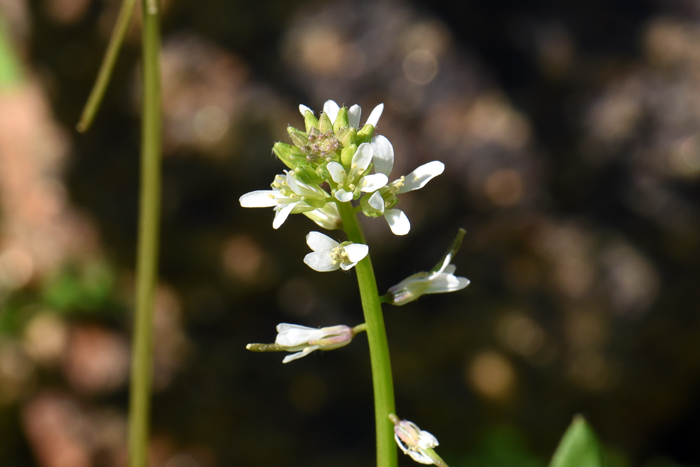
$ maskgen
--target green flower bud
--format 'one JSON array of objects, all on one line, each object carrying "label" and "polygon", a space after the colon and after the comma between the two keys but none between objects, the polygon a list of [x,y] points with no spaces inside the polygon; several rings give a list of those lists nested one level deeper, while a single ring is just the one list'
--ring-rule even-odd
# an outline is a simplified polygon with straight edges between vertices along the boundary
[{"label": "green flower bud", "polygon": [[308,133],[311,129],[312,128],[317,128],[318,126],[318,120],[315,116],[310,110],[306,110],[304,114],[304,118],[306,131]]},{"label": "green flower bud", "polygon": [[341,129],[349,126],[348,113],[348,109],[345,107],[341,107],[339,111],[333,126],[334,131],[336,132]]},{"label": "green flower bud", "polygon": [[357,144],[366,143],[370,143],[373,135],[374,130],[374,126],[370,124],[365,124],[363,128],[357,133]]},{"label": "green flower bud", "polygon": [[347,127],[342,128],[336,132],[336,137],[341,143],[345,147],[352,145],[357,145],[357,131],[354,127],[350,126],[345,126]]},{"label": "green flower bud", "polygon": [[306,133],[299,130],[293,127],[289,126],[287,129],[289,135],[293,142],[296,147],[303,150],[304,147],[308,145],[308,136]]},{"label": "green flower bud", "polygon": [[276,142],[273,147],[273,152],[288,168],[293,169],[296,167],[295,158],[298,162],[299,159],[303,159],[304,157],[295,146],[280,142]]},{"label": "green flower bud", "polygon": [[351,165],[352,159],[355,154],[357,150],[357,146],[351,143],[351,145],[344,147],[341,153],[341,164],[347,169],[349,169]]},{"label": "green flower bud", "polygon": [[324,112],[323,112],[319,120],[319,129],[321,133],[326,133],[333,130],[333,125],[328,115]]}]

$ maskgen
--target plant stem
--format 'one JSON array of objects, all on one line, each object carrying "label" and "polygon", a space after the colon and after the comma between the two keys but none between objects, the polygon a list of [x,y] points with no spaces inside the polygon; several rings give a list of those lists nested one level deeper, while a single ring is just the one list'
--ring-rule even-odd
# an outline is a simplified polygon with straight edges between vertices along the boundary
[{"label": "plant stem", "polygon": [[143,0],[143,56],[142,60],[143,76],[142,148],[141,159],[141,181],[136,284],[136,305],[132,354],[129,420],[129,467],[147,467],[153,348],[152,336],[154,303],[157,277],[158,243],[160,217],[161,153],[161,99],[159,66],[160,46],[160,34],[159,13],[154,0]]},{"label": "plant stem", "polygon": [[[355,266],[366,325],[370,352],[374,394],[377,449],[377,467],[397,467],[397,448],[393,438],[393,425],[389,418],[389,414],[395,411],[393,384],[388,344],[376,281],[369,254]],[[344,229],[350,241],[357,243],[365,243],[364,237],[357,221],[351,204],[337,202],[338,207],[343,223]]]},{"label": "plant stem", "polygon": [[103,97],[110,79],[116,60],[128,28],[133,12],[136,0],[123,0],[115,27],[102,63],[95,83],[91,91],[77,127],[78,132],[85,132],[89,128],[93,121]]}]

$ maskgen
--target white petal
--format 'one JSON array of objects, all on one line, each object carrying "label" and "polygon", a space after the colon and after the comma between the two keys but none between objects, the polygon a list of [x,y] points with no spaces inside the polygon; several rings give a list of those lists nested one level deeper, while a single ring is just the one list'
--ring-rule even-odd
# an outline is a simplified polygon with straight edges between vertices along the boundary
[{"label": "white petal", "polygon": [[357,149],[352,159],[352,166],[356,167],[359,169],[365,170],[369,165],[372,160],[373,150],[371,144],[367,143],[362,143]]},{"label": "white petal", "polygon": [[370,206],[379,211],[384,214],[385,203],[383,198],[377,190],[370,198],[368,202]]},{"label": "white petal", "polygon": [[396,235],[406,235],[410,230],[410,223],[406,215],[401,210],[395,209],[390,209],[385,212],[384,216],[388,223],[392,231]]},{"label": "white petal", "polygon": [[337,264],[333,263],[329,252],[325,251],[326,252],[313,252],[306,255],[303,262],[316,271],[321,272],[327,272],[337,270],[340,266]]},{"label": "white petal", "polygon": [[367,256],[369,248],[366,244],[357,244],[353,243],[348,245],[343,248],[347,254],[348,258],[351,262],[356,263],[363,259]]},{"label": "white petal", "polygon": [[334,182],[339,183],[343,183],[346,179],[347,175],[345,170],[341,164],[334,161],[327,164],[327,168]]},{"label": "white petal", "polygon": [[423,430],[420,430],[419,440],[418,444],[419,448],[423,449],[427,449],[432,448],[439,446],[439,443],[435,436],[428,432]]},{"label": "white petal", "polygon": [[291,203],[286,205],[280,209],[276,211],[275,217],[273,221],[273,229],[277,229],[284,223],[294,207],[295,207],[297,203]]},{"label": "white petal", "polygon": [[469,279],[452,275],[443,274],[430,281],[429,287],[425,290],[424,294],[445,293],[457,291],[463,289],[469,285],[470,283]]},{"label": "white petal", "polygon": [[359,124],[361,116],[361,107],[356,104],[348,109],[348,113],[349,125],[355,129],[359,129]]},{"label": "white petal", "polygon": [[310,346],[305,348],[300,352],[295,353],[287,356],[283,359],[283,363],[287,363],[294,360],[301,358],[311,353],[319,348],[319,346]]},{"label": "white petal", "polygon": [[311,231],[306,237],[307,245],[314,251],[326,251],[328,252],[340,244],[331,238],[324,234],[316,231]]},{"label": "white petal", "polygon": [[376,172],[389,175],[393,168],[394,160],[394,150],[392,145],[388,139],[382,135],[377,135],[372,138],[371,144],[374,152],[374,159],[373,159]]},{"label": "white petal", "polygon": [[454,264],[450,264],[447,266],[443,268],[442,273],[447,274],[454,274],[456,267]]},{"label": "white petal", "polygon": [[317,328],[313,328],[289,323],[281,323],[276,327],[278,334],[274,343],[288,347],[295,347],[309,342],[315,340],[323,338],[325,336],[325,332]]},{"label": "white petal", "polygon": [[429,458],[429,457],[422,453],[414,451],[407,451],[407,454],[416,462],[423,464],[428,464],[426,465],[434,464],[433,460]]},{"label": "white petal", "polygon": [[336,199],[337,199],[342,202],[348,202],[352,200],[354,196],[352,192],[349,192],[343,189],[340,189],[336,191],[335,195]]},{"label": "white petal", "polygon": [[308,111],[309,111],[313,114],[314,113],[313,110],[306,106],[302,104],[299,105],[299,110],[302,116],[305,116],[305,112]]},{"label": "white petal", "polygon": [[366,124],[370,124],[376,127],[379,120],[382,114],[384,108],[384,104],[382,103],[375,107],[371,113],[366,123]]},{"label": "white petal", "polygon": [[388,181],[388,177],[382,173],[373,174],[363,177],[358,184],[362,192],[373,192],[385,186]]},{"label": "white petal", "polygon": [[239,201],[242,207],[250,208],[255,207],[272,207],[278,204],[277,196],[279,192],[272,190],[259,190],[244,194],[240,197]]},{"label": "white petal", "polygon": [[422,188],[424,186],[433,178],[443,173],[444,169],[444,164],[439,161],[433,161],[420,166],[410,174],[406,176],[404,185],[399,189],[398,193],[404,193]]},{"label": "white petal", "polygon": [[336,102],[332,100],[329,100],[325,102],[323,110],[327,113],[331,121],[331,123],[334,123],[337,117],[340,108]]}]

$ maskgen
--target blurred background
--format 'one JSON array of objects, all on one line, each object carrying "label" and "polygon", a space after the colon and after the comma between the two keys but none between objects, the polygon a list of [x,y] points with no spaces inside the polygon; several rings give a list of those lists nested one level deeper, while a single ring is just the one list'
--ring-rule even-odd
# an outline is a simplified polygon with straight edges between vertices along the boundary
[{"label": "blurred background", "polygon": [[[446,164],[446,172],[421,191],[403,196],[400,206],[413,222],[410,235],[395,238],[381,218],[365,225],[381,292],[412,273],[432,268],[461,226],[468,231],[455,264],[473,283],[460,293],[427,296],[405,307],[385,307],[399,414],[439,437],[441,456],[453,467],[544,467],[574,414],[584,413],[605,444],[610,465],[657,467],[700,465],[700,6],[696,0],[485,1],[296,1],[168,0],[164,5],[162,74],[164,95],[164,171],[161,272],[157,303],[151,467],[372,465],[375,456],[372,393],[366,337],[360,336],[349,347],[282,365],[282,355],[245,352],[247,342],[273,342],[277,322],[291,322],[314,327],[363,322],[354,273],[317,274],[304,265],[305,234],[316,225],[296,215],[275,232],[272,209],[243,210],[237,199],[245,192],[266,188],[283,166],[270,152],[274,141],[287,141],[286,124],[303,127],[298,103],[319,110],[326,99],[363,106],[365,117],[376,104],[386,103],[377,131],[391,140],[397,153],[396,177],[436,158]],[[135,19],[94,127],[84,136],[74,131],[119,10],[118,0],[0,0],[0,465],[36,467],[125,467],[126,408],[137,211],[139,132],[139,18]],[[407,456],[400,456],[400,466],[414,465]]]}]

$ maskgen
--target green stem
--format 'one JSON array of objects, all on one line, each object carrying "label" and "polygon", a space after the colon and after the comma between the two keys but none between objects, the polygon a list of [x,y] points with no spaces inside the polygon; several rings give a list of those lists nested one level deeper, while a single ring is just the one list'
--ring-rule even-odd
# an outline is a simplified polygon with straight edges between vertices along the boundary
[{"label": "green stem", "polygon": [[143,56],[142,60],[143,76],[142,148],[141,161],[141,185],[137,261],[136,305],[132,356],[129,419],[129,467],[147,467],[147,457],[152,379],[153,344],[152,340],[153,314],[157,276],[158,244],[160,215],[161,153],[161,99],[159,66],[160,46],[160,34],[159,13],[155,6],[155,0],[143,0]]},{"label": "green stem", "polygon": [[97,78],[84,109],[77,127],[78,132],[85,132],[89,128],[93,121],[103,97],[110,79],[116,60],[127,31],[133,12],[136,0],[123,0],[115,27],[102,63]]},{"label": "green stem", "polygon": [[[395,407],[392,375],[387,338],[375,276],[369,254],[355,266],[358,280],[368,337],[373,381],[377,447],[377,467],[397,467],[397,449],[393,436],[393,425],[388,416],[395,411]],[[350,203],[337,203],[345,231],[349,240],[355,243],[365,243],[364,237],[355,217],[354,209]]]}]

